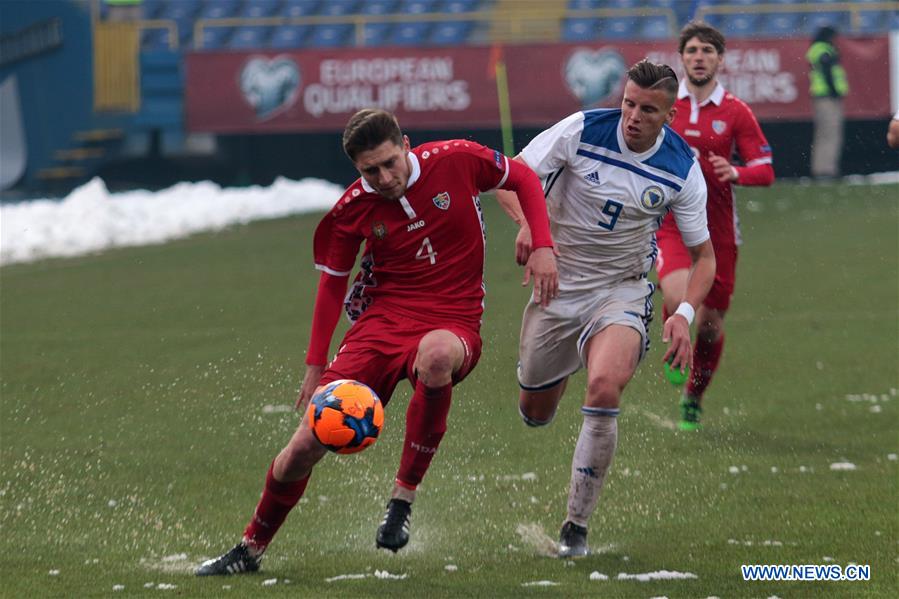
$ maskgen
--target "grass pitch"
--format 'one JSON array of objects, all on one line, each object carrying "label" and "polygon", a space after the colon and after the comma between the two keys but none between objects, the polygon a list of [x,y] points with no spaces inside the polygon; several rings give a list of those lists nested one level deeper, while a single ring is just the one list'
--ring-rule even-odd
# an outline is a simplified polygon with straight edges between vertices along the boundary
[{"label": "grass pitch", "polygon": [[[574,377],[553,425],[530,431],[518,419],[515,373],[518,330],[525,297],[512,249],[514,230],[493,201],[485,201],[490,249],[484,355],[478,368],[455,392],[449,431],[414,507],[412,544],[397,555],[374,550],[374,535],[397,467],[409,387],[402,384],[388,410],[384,435],[373,448],[356,456],[330,456],[315,470],[307,493],[270,548],[260,575],[196,580],[191,567],[235,543],[258,498],[266,467],[296,426],[297,416],[288,411],[299,385],[317,277],[311,267],[311,237],[318,215],[253,224],[161,246],[125,249],[88,257],[5,267],[0,272],[2,387],[0,498],[2,596],[12,597],[159,596],[167,592],[182,596],[446,597],[615,596],[722,597],[895,596],[899,590],[897,419],[899,412],[899,189],[895,187],[778,185],[770,190],[739,189],[744,242],[722,366],[707,396],[702,433],[675,432],[678,395],[661,377],[658,317],[654,323],[654,347],[624,395],[618,454],[590,531],[593,556],[571,563],[548,557],[564,515],[571,454],[579,427],[584,375]],[[871,582],[743,582],[740,564],[850,564],[870,564]],[[696,578],[644,582],[617,577],[663,570],[692,573]],[[840,461],[855,464],[856,470],[832,470]],[[611,580],[589,580],[594,571]]]}]

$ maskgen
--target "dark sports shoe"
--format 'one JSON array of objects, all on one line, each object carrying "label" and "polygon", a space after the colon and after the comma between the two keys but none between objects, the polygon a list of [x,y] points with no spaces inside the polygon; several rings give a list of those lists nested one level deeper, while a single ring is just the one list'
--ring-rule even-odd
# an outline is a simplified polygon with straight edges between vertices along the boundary
[{"label": "dark sports shoe", "polygon": [[683,397],[680,404],[681,415],[681,419],[678,424],[679,430],[690,431],[697,431],[701,429],[701,425],[700,421],[702,410],[700,405],[694,398]]},{"label": "dark sports shoe", "polygon": [[376,541],[377,547],[387,549],[396,552],[407,544],[409,540],[409,530],[411,514],[411,503],[395,498],[389,501],[382,523],[377,530]]},{"label": "dark sports shoe", "polygon": [[229,551],[218,558],[208,560],[200,565],[194,573],[198,576],[215,576],[239,574],[258,571],[262,557],[262,553],[254,557],[244,543],[239,543]]},{"label": "dark sports shoe", "polygon": [[559,551],[558,553],[560,558],[574,558],[583,557],[588,554],[587,537],[587,528],[578,525],[568,521],[563,524],[560,532]]}]

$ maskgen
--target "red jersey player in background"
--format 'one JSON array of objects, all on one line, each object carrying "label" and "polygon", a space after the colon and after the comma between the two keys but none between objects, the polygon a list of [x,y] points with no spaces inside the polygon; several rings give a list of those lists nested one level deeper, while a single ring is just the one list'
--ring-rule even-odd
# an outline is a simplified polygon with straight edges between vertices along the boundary
[{"label": "red jersey player in background", "polygon": [[[296,404],[301,411],[319,386],[340,379],[355,379],[372,387],[386,406],[398,382],[407,377],[415,388],[408,407],[401,461],[385,517],[376,534],[376,546],[396,551],[408,543],[411,503],[444,434],[453,385],[464,379],[476,364],[481,352],[480,323],[483,310],[485,241],[479,193],[496,188],[516,190],[534,237],[535,250],[525,270],[525,285],[533,275],[535,300],[547,306],[558,290],[558,277],[544,198],[539,180],[530,169],[472,141],[456,140],[427,143],[412,150],[392,113],[368,108],[353,115],[343,134],[343,148],[360,174],[318,226],[314,238],[314,263],[320,274],[304,378]],[[203,562],[196,575],[225,575],[258,570],[263,552],[305,490],[312,468],[328,451],[314,438],[306,417],[268,469],[261,498],[239,544],[219,558]],[[354,322],[344,338],[334,359],[328,364],[326,357],[342,306]],[[348,294],[348,278],[364,241],[361,270]]]},{"label": "red jersey player in background", "polygon": [[[684,138],[698,157],[708,190],[707,208],[708,224],[717,264],[713,286],[697,313],[697,339],[694,347],[693,366],[681,403],[681,420],[679,425],[682,430],[699,429],[702,397],[718,365],[724,343],[724,317],[729,307],[735,284],[735,272],[740,238],[739,225],[732,185],[769,186],[774,180],[771,149],[752,112],[746,104],[725,90],[717,79],[717,73],[724,61],[725,39],[717,29],[700,22],[690,22],[680,32],[679,49],[686,76],[681,82],[672,128]],[[664,296],[663,320],[673,313],[683,300],[691,261],[672,216],[668,213],[657,235],[659,252],[657,266],[661,289]],[[738,154],[742,167],[731,163],[734,153]]]}]

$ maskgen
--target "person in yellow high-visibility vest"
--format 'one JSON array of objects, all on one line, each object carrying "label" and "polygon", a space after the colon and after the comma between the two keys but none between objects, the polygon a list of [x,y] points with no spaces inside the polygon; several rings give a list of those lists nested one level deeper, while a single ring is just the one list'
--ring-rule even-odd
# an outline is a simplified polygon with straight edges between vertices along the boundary
[{"label": "person in yellow high-visibility vest", "polygon": [[806,54],[809,63],[810,93],[814,106],[814,133],[811,151],[811,175],[816,178],[831,178],[839,176],[844,124],[843,101],[849,90],[845,71],[839,62],[839,53],[834,44],[837,33],[832,26],[824,26],[818,29]]}]

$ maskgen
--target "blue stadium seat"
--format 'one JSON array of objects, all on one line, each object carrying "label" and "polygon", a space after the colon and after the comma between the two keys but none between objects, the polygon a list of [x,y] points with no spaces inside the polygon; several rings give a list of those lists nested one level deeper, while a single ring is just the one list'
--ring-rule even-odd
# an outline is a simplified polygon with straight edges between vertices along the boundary
[{"label": "blue stadium seat", "polygon": [[285,0],[283,7],[280,14],[283,16],[293,18],[299,18],[316,15],[318,11],[320,0]]},{"label": "blue stadium seat", "polygon": [[401,14],[413,14],[432,13],[437,11],[437,0],[402,0],[402,1],[398,10]]},{"label": "blue stadium seat", "polygon": [[391,23],[366,23],[363,32],[365,46],[383,46],[388,44],[391,30],[394,25]]},{"label": "blue stadium seat", "polygon": [[615,39],[619,40],[637,37],[637,19],[632,17],[610,17],[602,20],[602,32],[601,37],[604,39]]},{"label": "blue stadium seat", "polygon": [[445,0],[441,9],[443,13],[454,14],[470,12],[474,12],[481,9],[481,4],[480,0]]},{"label": "blue stadium seat", "polygon": [[229,47],[235,49],[257,49],[267,47],[272,28],[267,26],[245,26],[236,28],[229,41]]},{"label": "blue stadium seat", "polygon": [[474,25],[472,21],[448,21],[435,24],[430,35],[430,43],[433,45],[443,46],[464,44],[467,40]]},{"label": "blue stadium seat", "polygon": [[324,24],[315,26],[312,34],[310,46],[319,47],[338,47],[351,45],[353,41],[354,26],[350,24]]},{"label": "blue stadium seat", "polygon": [[568,5],[568,10],[593,10],[601,7],[602,1],[600,0],[569,0]]},{"label": "blue stadium seat", "polygon": [[884,12],[880,11],[859,11],[858,32],[865,34],[882,32],[888,30],[889,26],[889,20]]},{"label": "blue stadium seat", "polygon": [[399,0],[364,0],[359,8],[359,13],[366,15],[378,15],[391,14],[395,12]]},{"label": "blue stadium seat", "polygon": [[192,19],[197,15],[201,6],[199,0],[180,0],[176,2],[167,2],[163,3],[158,13],[158,18],[176,20],[189,18]]},{"label": "blue stadium seat", "polygon": [[199,42],[199,48],[205,50],[217,50],[228,46],[228,41],[233,33],[233,27],[205,26],[202,32],[202,38]]},{"label": "blue stadium seat", "polygon": [[304,46],[311,27],[304,25],[285,25],[276,28],[273,32],[268,45],[273,48],[280,49],[299,48]]},{"label": "blue stadium seat", "polygon": [[640,37],[643,39],[670,39],[675,35],[671,28],[668,17],[660,15],[651,15],[641,19]]},{"label": "blue stadium seat", "polygon": [[598,38],[600,30],[599,20],[595,18],[571,18],[564,21],[562,29],[562,37],[563,41],[571,42],[593,40]]},{"label": "blue stadium seat", "polygon": [[154,19],[158,18],[164,7],[163,4],[164,4],[163,0],[144,0],[142,3],[142,11],[144,19]]},{"label": "blue stadium seat", "polygon": [[416,46],[426,44],[429,31],[431,27],[431,23],[425,22],[410,22],[408,23],[400,23],[395,26],[391,35],[391,43],[395,45],[404,46]]},{"label": "blue stadium seat", "polygon": [[275,15],[281,7],[281,0],[249,0],[243,7],[240,14],[244,17],[251,18],[256,18],[269,17]]},{"label": "blue stadium seat", "polygon": [[794,35],[800,30],[801,24],[800,14],[796,13],[771,13],[765,16],[759,28],[759,34],[769,35],[777,37],[785,37]]},{"label": "blue stadium seat", "polygon": [[357,8],[358,3],[357,0],[326,0],[321,6],[318,13],[322,16],[340,16],[354,14]]},{"label": "blue stadium seat", "polygon": [[848,31],[848,13],[844,12],[830,11],[821,11],[823,12],[807,13],[805,21],[805,30],[807,34],[812,35],[819,28],[825,26],[830,26],[835,28],[839,31]]},{"label": "blue stadium seat", "polygon": [[168,29],[144,29],[141,33],[141,51],[166,51],[170,49],[169,38],[169,33]]},{"label": "blue stadium seat", "polygon": [[241,6],[241,0],[205,0],[200,9],[198,18],[211,19],[226,18],[233,17],[239,14],[239,10]]},{"label": "blue stadium seat", "polygon": [[748,37],[756,34],[759,19],[759,15],[755,14],[730,14],[724,15],[715,13],[706,15],[706,22],[722,31],[726,37]]}]

